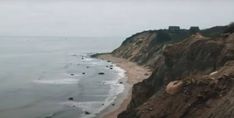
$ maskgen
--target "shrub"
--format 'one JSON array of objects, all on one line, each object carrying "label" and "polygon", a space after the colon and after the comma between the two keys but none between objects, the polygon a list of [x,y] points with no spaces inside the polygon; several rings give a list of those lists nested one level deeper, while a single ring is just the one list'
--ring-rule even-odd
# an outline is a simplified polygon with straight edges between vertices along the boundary
[{"label": "shrub", "polygon": [[234,31],[234,22],[233,22],[225,29],[224,33],[233,33]]}]

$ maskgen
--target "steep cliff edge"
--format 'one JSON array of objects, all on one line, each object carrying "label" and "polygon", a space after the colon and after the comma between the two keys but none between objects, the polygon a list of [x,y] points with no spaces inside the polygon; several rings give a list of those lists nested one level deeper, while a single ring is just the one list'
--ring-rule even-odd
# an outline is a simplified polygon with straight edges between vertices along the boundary
[{"label": "steep cliff edge", "polygon": [[[234,73],[234,36],[233,32],[227,32],[230,34],[223,34],[219,36],[212,36],[212,38],[205,37],[199,34],[193,35],[182,35],[185,36],[177,40],[173,40],[173,37],[168,40],[162,42],[158,42],[154,38],[158,36],[157,32],[143,32],[143,34],[137,34],[123,42],[122,46],[114,51],[113,55],[124,58],[126,58],[132,61],[150,66],[154,71],[152,75],[147,79],[134,85],[132,93],[132,99],[128,107],[129,108],[118,116],[120,118],[163,118],[167,117],[171,118],[196,117],[202,118],[213,117],[228,117],[226,118],[234,117],[234,113],[231,112],[234,110],[234,89],[233,85]],[[181,81],[182,85],[177,93],[173,94],[168,93],[165,91],[168,84],[176,80]],[[152,46],[150,46],[154,39],[157,43]]]},{"label": "steep cliff edge", "polygon": [[119,57],[124,58],[137,63],[141,65],[145,65],[150,67],[154,67],[156,66],[158,61],[161,60],[161,52],[164,46],[164,45],[177,42],[189,37],[190,34],[189,31],[185,30],[176,31],[176,32],[165,30],[157,30],[153,31],[146,31],[139,33],[136,34],[128,38],[123,42],[121,46],[112,52],[113,55]]},{"label": "steep cliff edge", "polygon": [[[165,46],[176,43],[188,38],[195,33],[190,30],[185,29],[175,30],[170,30],[164,29],[162,30],[156,30],[144,31],[133,35],[125,40],[119,48],[115,49],[112,53],[114,56],[124,58],[142,65],[148,66],[154,68],[159,65],[161,59],[162,61],[163,59],[162,54],[162,50],[163,50]],[[208,29],[197,31],[203,35],[211,37],[215,37],[219,35],[223,32],[226,27],[227,26],[216,26],[218,27],[213,27]]]},{"label": "steep cliff edge", "polygon": [[[233,104],[230,104],[234,101],[233,96],[234,87],[232,89],[234,76],[234,34],[231,35],[214,39],[206,38],[199,35],[193,36],[184,41],[167,47],[163,50],[164,62],[154,72],[149,78],[133,86],[133,95],[132,100],[128,108],[129,109],[118,116],[121,118],[148,118],[155,117],[153,118],[168,117],[174,118],[185,117],[205,117],[203,118],[212,117],[229,117],[229,115],[234,116],[229,110],[233,109]],[[174,95],[170,95],[165,92],[165,86],[170,82],[176,80],[181,80],[184,84],[179,93]]]}]

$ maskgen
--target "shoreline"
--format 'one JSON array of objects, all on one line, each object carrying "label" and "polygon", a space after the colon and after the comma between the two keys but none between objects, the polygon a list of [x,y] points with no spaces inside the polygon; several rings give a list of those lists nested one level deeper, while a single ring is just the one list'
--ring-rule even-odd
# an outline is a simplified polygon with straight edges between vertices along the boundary
[{"label": "shoreline", "polygon": [[103,111],[98,116],[98,117],[103,118],[117,118],[118,114],[127,109],[128,104],[130,103],[132,90],[132,86],[137,83],[142,81],[147,78],[151,75],[151,70],[145,67],[137,65],[138,64],[134,63],[122,58],[115,57],[110,54],[100,54],[102,55],[97,55],[97,57],[95,58],[99,59],[109,61],[116,65],[124,70],[125,70],[126,77],[120,79],[124,81],[124,88],[125,88],[123,92],[117,96],[116,101],[115,99],[114,105],[109,106]]}]

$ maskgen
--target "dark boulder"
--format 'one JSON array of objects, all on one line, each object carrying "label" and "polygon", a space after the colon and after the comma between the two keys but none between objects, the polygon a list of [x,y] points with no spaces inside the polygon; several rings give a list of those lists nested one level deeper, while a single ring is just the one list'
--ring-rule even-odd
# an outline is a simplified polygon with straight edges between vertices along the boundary
[{"label": "dark boulder", "polygon": [[87,111],[86,112],[85,110],[85,114],[88,115],[91,113]]},{"label": "dark boulder", "polygon": [[102,72],[97,73],[100,75],[104,75],[106,73]]},{"label": "dark boulder", "polygon": [[68,100],[73,101],[75,99],[73,97],[69,97]]}]

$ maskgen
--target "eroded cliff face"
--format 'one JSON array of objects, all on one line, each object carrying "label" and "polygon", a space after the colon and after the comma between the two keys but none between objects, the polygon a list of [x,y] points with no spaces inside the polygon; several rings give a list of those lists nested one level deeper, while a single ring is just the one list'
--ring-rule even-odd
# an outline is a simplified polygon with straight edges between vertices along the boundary
[{"label": "eroded cliff face", "polygon": [[[112,53],[114,56],[124,58],[137,63],[141,65],[144,65],[153,68],[153,69],[159,65],[160,65],[161,61],[164,57],[162,55],[162,50],[168,45],[170,45],[184,40],[185,39],[189,38],[194,33],[189,30],[183,29],[175,31],[168,30],[164,29],[165,30],[154,30],[141,32],[133,35],[125,40],[120,47],[113,51]],[[216,37],[220,35],[227,27],[228,26],[216,26],[218,27],[213,27],[208,29],[200,30],[199,33],[205,36],[214,37]]]},{"label": "eroded cliff face", "polygon": [[[152,33],[146,32],[144,35],[146,40],[136,46],[138,41],[140,41],[138,37],[124,42],[120,49],[115,50],[113,54],[117,56],[129,59],[129,60],[137,62],[141,64],[147,62],[147,64],[152,65],[154,72],[148,79],[134,85],[132,93],[132,99],[127,110],[122,113],[117,117],[122,118],[164,118],[166,117],[171,118],[196,117],[202,118],[215,117],[219,118],[222,117],[227,118],[234,117],[234,94],[233,80],[234,78],[234,34],[232,33],[227,34],[217,37],[208,38],[199,34],[193,35],[178,43],[173,42],[171,43],[160,43],[152,47],[156,48],[159,46],[158,50],[154,50],[150,57],[146,58],[145,54],[148,54],[147,49],[153,48],[149,46],[153,38],[157,33]],[[168,83],[175,80],[183,81],[183,86],[179,92],[173,95],[166,93],[165,88]],[[140,58],[141,62],[138,62]]]},{"label": "eroded cliff face", "polygon": [[146,31],[139,33],[136,34],[128,38],[123,42],[121,46],[112,52],[113,55],[119,57],[124,58],[137,63],[141,65],[145,65],[153,68],[158,65],[159,60],[163,59],[162,58],[162,50],[165,46],[165,45],[177,42],[183,40],[191,35],[188,30],[184,30],[173,32],[171,32],[167,30],[157,30],[153,31]]}]

